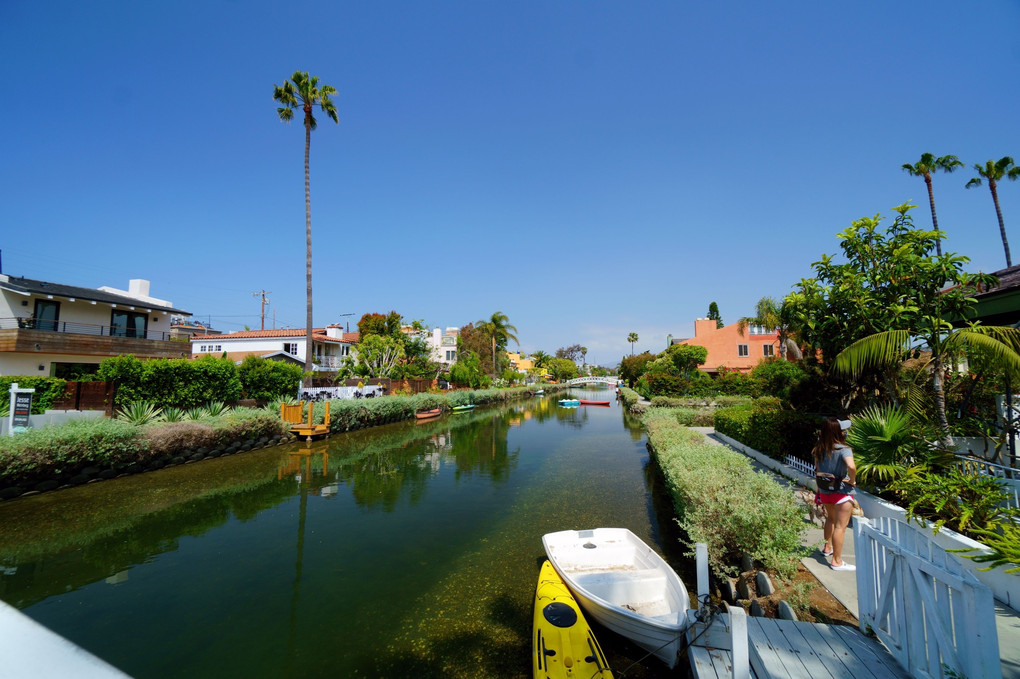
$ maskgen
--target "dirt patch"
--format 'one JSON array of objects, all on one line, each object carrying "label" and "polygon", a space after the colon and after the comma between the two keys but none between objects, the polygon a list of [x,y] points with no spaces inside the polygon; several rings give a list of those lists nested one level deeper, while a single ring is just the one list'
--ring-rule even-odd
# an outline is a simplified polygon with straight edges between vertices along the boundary
[{"label": "dirt patch", "polygon": [[769,596],[757,596],[755,583],[758,569],[743,572],[739,577],[747,583],[751,598],[737,602],[748,608],[755,599],[763,610],[766,617],[775,618],[779,602],[785,600],[793,607],[801,621],[831,624],[842,624],[857,626],[857,618],[837,600],[802,564],[798,564],[797,572],[790,581],[782,581],[773,574],[769,574],[776,591]]}]

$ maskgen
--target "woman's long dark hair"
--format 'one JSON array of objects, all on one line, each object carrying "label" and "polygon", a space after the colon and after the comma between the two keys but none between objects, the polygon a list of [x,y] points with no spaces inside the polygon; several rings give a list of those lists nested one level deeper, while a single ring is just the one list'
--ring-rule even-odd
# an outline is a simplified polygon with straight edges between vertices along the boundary
[{"label": "woman's long dark hair", "polygon": [[827,417],[823,421],[821,425],[818,442],[813,449],[812,452],[816,466],[835,449],[837,445],[845,443],[845,432],[842,428],[838,419],[834,417]]}]

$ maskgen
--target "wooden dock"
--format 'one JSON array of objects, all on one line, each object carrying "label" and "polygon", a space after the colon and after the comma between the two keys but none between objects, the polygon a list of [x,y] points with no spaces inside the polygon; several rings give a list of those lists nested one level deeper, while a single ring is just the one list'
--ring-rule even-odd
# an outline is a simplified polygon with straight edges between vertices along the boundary
[{"label": "wooden dock", "polygon": [[[693,676],[698,679],[727,679],[745,677],[760,679],[788,678],[793,679],[908,679],[910,675],[901,667],[896,659],[878,640],[868,637],[855,628],[842,625],[829,625],[745,616],[742,610],[732,609],[734,614],[719,614],[707,628],[703,623],[695,623],[688,632],[688,640],[694,640],[688,651]],[[743,635],[745,647],[741,648],[741,629],[746,630]]]}]

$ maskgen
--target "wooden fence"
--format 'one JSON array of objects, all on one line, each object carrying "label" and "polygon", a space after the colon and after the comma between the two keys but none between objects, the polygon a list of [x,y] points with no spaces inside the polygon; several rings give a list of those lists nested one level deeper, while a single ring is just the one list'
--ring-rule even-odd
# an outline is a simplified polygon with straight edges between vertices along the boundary
[{"label": "wooden fence", "polygon": [[958,557],[948,553],[933,542],[929,533],[888,517],[854,520],[854,545],[857,564],[857,589],[861,631],[871,629],[913,677],[939,679],[948,676],[947,669],[969,679],[1002,679],[992,591],[958,563]]},{"label": "wooden fence", "polygon": [[115,402],[116,390],[116,383],[111,381],[92,381],[88,382],[68,381],[63,395],[52,404],[51,409],[56,410],[103,410],[107,416],[112,416]]}]

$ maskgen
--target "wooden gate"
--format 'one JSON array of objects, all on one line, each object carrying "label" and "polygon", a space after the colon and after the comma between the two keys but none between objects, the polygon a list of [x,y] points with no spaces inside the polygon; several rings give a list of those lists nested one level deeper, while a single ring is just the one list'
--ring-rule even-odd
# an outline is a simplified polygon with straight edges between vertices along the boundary
[{"label": "wooden gate", "polygon": [[947,676],[946,669],[971,679],[1002,679],[992,591],[958,563],[958,558],[935,544],[928,532],[888,517],[876,519],[854,519],[854,545],[857,564],[856,576],[861,630],[867,632],[871,629],[913,677],[937,679]]},{"label": "wooden gate", "polygon": [[51,409],[56,410],[104,410],[107,416],[112,416],[113,412],[116,390],[116,384],[111,381],[95,381],[87,382],[67,381],[64,394],[52,404]]}]

